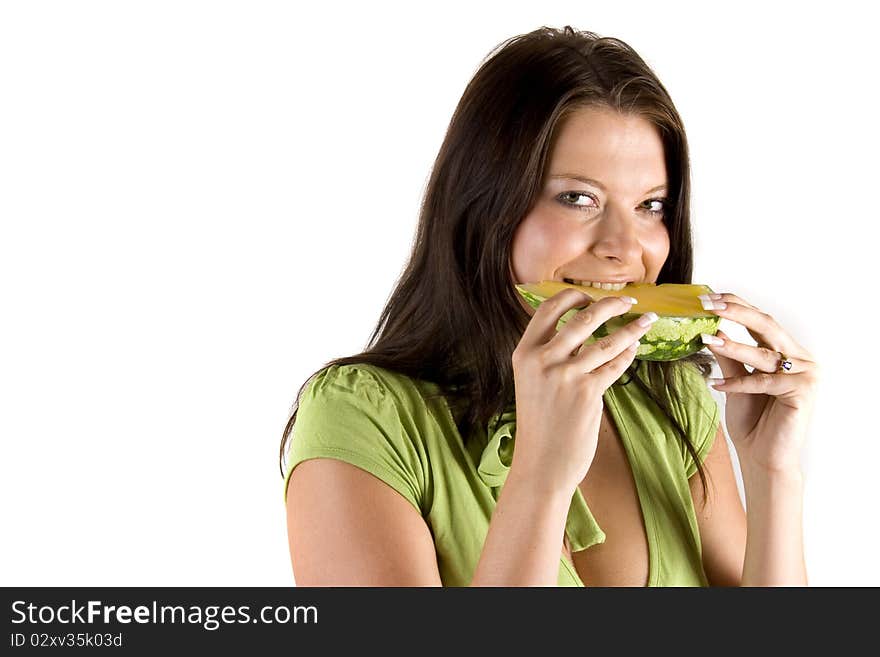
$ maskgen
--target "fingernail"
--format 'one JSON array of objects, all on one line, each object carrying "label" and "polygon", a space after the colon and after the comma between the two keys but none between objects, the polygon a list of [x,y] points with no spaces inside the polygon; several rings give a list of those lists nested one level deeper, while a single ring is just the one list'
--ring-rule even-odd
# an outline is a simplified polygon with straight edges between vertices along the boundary
[{"label": "fingernail", "polygon": [[657,313],[650,311],[642,315],[637,321],[638,325],[644,327],[648,326],[658,319]]},{"label": "fingernail", "polygon": [[704,298],[701,298],[702,307],[706,310],[722,310],[727,307],[726,303],[708,300]]},{"label": "fingernail", "polygon": [[708,380],[709,384],[714,386],[717,385],[723,384],[726,380],[722,378],[709,378]]},{"label": "fingernail", "polygon": [[621,296],[620,298],[628,303],[633,304],[637,304],[638,300],[633,297],[629,296]]},{"label": "fingernail", "polygon": [[701,338],[703,343],[708,345],[712,345],[719,346],[724,344],[723,340],[713,335],[705,334],[701,334]]}]

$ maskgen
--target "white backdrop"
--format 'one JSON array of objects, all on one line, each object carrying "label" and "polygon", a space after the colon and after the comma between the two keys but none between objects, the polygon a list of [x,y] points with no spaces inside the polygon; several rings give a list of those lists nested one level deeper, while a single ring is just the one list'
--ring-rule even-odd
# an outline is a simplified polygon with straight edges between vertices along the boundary
[{"label": "white backdrop", "polygon": [[[877,268],[877,205],[876,31],[860,3],[738,3],[728,9],[674,2],[446,2],[429,8],[389,3],[197,2],[7,2],[0,5],[0,287],[2,302],[0,382],[0,524],[0,580],[5,585],[292,585],[277,450],[290,405],[304,379],[328,359],[362,350],[409,252],[422,192],[452,112],[480,61],[502,40],[544,25],[576,27],[623,39],[635,48],[659,75],[683,117],[692,149],[695,281],[737,294],[771,314],[818,358],[824,377],[804,459],[807,566],[812,585],[879,585],[877,512],[878,433],[868,411],[877,405],[871,339],[878,313],[869,285]],[[721,327],[736,339],[749,339],[744,330],[724,319]]]}]

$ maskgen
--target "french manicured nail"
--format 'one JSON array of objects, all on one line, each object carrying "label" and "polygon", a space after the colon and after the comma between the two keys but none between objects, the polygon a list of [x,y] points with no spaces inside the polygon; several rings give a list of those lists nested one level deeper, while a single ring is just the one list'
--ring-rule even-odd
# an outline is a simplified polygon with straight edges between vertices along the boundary
[{"label": "french manicured nail", "polygon": [[703,309],[708,310],[722,310],[726,308],[727,304],[723,302],[708,300],[702,297],[701,301]]},{"label": "french manicured nail", "polygon": [[620,298],[628,303],[633,304],[637,304],[638,300],[636,298],[629,296],[621,296]]},{"label": "french manicured nail", "polygon": [[704,299],[709,300],[718,300],[722,298],[722,294],[716,293],[711,293],[713,294],[708,294],[698,295],[698,298],[702,300]]},{"label": "french manicured nail", "polygon": [[658,319],[658,315],[650,310],[649,312],[642,315],[637,321],[638,325],[644,327],[648,326]]},{"label": "french manicured nail", "polygon": [[710,378],[708,381],[710,385],[714,385],[712,386],[719,385],[725,383],[725,379],[721,378]]},{"label": "french manicured nail", "polygon": [[723,340],[713,335],[705,334],[701,334],[701,338],[703,343],[707,345],[711,345],[720,346],[724,344]]}]

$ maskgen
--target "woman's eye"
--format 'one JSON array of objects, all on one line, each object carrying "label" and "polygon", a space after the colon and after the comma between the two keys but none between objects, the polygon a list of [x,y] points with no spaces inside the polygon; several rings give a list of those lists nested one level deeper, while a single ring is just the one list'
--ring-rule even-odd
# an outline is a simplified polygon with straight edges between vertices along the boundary
[{"label": "woman's eye", "polygon": [[[590,193],[571,191],[560,194],[557,199],[561,204],[568,207],[573,207],[582,210],[590,210],[598,208],[598,201]],[[656,198],[645,201],[646,205],[650,206],[654,204],[653,208],[650,207],[646,208],[649,214],[656,216],[664,216],[669,209],[669,203],[667,199],[663,198]],[[592,201],[591,205],[576,202],[579,197],[583,197]]]},{"label": "woman's eye", "polygon": [[649,210],[650,213],[657,215],[665,215],[668,209],[669,204],[667,199],[661,199],[651,199],[645,202],[648,204],[656,203],[659,207],[655,210]]},{"label": "woman's eye", "polygon": [[577,204],[579,203],[570,203],[569,200],[575,200],[579,197],[584,197],[593,200],[594,204],[596,202],[593,196],[582,192],[576,192],[572,191],[562,193],[558,198],[563,205],[572,206],[586,209],[591,208],[596,206]]}]

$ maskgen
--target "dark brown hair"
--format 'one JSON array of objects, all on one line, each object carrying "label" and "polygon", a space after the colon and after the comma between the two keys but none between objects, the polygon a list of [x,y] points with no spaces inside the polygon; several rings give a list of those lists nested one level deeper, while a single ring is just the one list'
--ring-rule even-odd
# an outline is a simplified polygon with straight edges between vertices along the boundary
[{"label": "dark brown hair", "polygon": [[[283,477],[285,452],[303,390],[316,374],[331,366],[364,363],[437,384],[452,409],[463,440],[516,400],[511,357],[530,318],[520,303],[509,266],[512,240],[516,227],[531,210],[539,193],[557,126],[570,112],[587,107],[605,107],[644,118],[658,129],[663,142],[669,187],[669,211],[664,219],[670,237],[670,250],[656,283],[691,283],[693,261],[689,201],[689,153],[683,124],[666,89],[642,58],[624,41],[566,27],[561,30],[545,27],[506,40],[489,53],[467,86],[453,114],[425,191],[411,255],[382,313],[364,352],[330,360],[304,382],[282,436],[279,458]],[[706,475],[692,444],[663,399],[672,392],[680,400],[673,384],[673,368],[696,365],[704,378],[710,376],[713,357],[699,353],[673,362],[634,361],[628,372],[630,380],[643,388],[667,416],[697,464],[706,503]],[[649,385],[633,374],[642,365]]]}]

